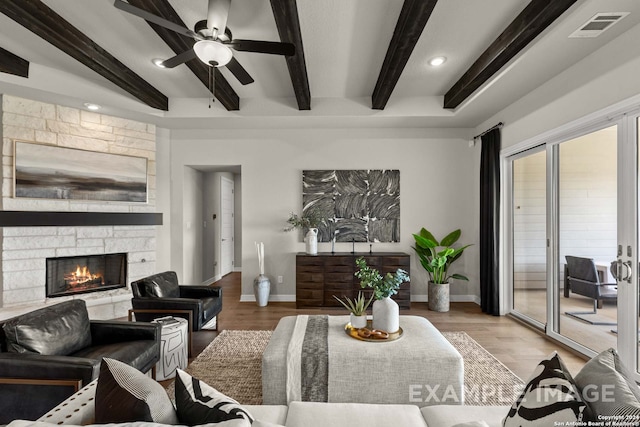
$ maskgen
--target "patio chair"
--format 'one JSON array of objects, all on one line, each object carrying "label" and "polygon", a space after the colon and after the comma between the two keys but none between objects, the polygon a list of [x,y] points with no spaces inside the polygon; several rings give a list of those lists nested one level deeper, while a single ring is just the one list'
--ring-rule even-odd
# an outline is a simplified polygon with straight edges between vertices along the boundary
[{"label": "patio chair", "polygon": [[565,258],[567,262],[565,272],[565,276],[571,292],[593,299],[593,310],[588,312],[564,312],[569,316],[573,317],[593,325],[616,325],[616,323],[603,321],[593,320],[583,317],[585,316],[597,314],[598,302],[605,300],[617,301],[617,285],[609,283],[601,283],[593,259],[566,255]]}]

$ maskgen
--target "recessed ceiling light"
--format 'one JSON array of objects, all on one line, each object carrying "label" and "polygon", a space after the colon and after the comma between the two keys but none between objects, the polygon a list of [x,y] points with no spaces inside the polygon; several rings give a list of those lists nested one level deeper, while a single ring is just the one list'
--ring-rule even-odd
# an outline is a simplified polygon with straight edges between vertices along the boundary
[{"label": "recessed ceiling light", "polygon": [[436,67],[441,65],[445,63],[446,61],[446,57],[442,56],[440,56],[432,58],[428,61],[429,65]]},{"label": "recessed ceiling light", "polygon": [[93,111],[97,111],[97,110],[101,109],[101,106],[96,104],[90,103],[84,103],[84,106],[88,109]]},{"label": "recessed ceiling light", "polygon": [[164,60],[159,58],[154,58],[152,61],[152,63],[156,66],[160,68],[167,68],[161,64],[165,61]]}]

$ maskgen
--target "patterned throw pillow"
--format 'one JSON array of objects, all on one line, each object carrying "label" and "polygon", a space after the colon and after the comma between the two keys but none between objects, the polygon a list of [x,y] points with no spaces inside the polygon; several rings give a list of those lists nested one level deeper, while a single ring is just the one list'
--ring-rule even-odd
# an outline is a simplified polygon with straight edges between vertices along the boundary
[{"label": "patterned throw pillow", "polygon": [[177,416],[174,408],[165,389],[157,382],[129,365],[113,359],[103,358],[101,365],[95,399],[95,422],[100,424],[145,421],[167,424],[177,424]]},{"label": "patterned throw pillow", "polygon": [[178,417],[181,423],[189,425],[214,424],[221,427],[250,427],[254,420],[252,416],[236,401],[226,396],[207,384],[178,369],[175,382],[175,398]]},{"label": "patterned throw pillow", "polygon": [[557,353],[553,352],[549,357],[541,361],[519,397],[513,405],[503,423],[503,427],[546,426],[553,426],[556,421],[566,425],[571,421],[582,421],[588,406],[581,400],[580,395],[572,377]]}]

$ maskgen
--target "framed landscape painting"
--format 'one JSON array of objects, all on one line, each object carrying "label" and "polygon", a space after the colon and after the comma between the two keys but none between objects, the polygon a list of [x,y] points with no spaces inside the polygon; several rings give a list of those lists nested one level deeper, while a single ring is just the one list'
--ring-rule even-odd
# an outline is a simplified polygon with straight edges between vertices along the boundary
[{"label": "framed landscape painting", "polygon": [[83,200],[135,202],[147,202],[147,158],[88,151],[71,148],[22,142],[16,142],[14,153],[14,197],[21,198],[70,199]]}]

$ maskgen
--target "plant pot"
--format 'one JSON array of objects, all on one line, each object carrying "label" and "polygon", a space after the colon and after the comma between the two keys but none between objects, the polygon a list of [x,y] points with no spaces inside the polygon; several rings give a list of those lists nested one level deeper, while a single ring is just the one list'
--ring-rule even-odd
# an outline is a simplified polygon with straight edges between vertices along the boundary
[{"label": "plant pot", "polygon": [[352,313],[350,313],[350,323],[353,328],[363,328],[367,326],[367,318],[366,314],[362,315],[356,315]]},{"label": "plant pot", "polygon": [[398,331],[400,327],[399,324],[399,305],[389,297],[373,301],[372,310],[373,317],[372,324],[373,329],[382,330],[391,333]]},{"label": "plant pot", "polygon": [[449,283],[439,284],[429,281],[428,286],[428,306],[429,310],[440,312],[449,312],[450,292],[450,287]]},{"label": "plant pot", "polygon": [[269,298],[270,292],[270,280],[268,276],[261,274],[254,279],[254,283],[253,285],[255,298],[258,306],[261,307],[267,306]]}]

